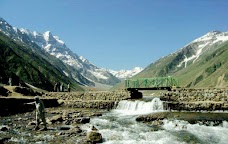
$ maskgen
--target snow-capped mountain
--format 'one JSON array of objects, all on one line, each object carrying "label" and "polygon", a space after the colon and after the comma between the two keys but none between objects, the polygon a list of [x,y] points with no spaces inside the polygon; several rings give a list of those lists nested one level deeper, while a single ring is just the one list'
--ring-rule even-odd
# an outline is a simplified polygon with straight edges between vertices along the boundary
[{"label": "snow-capped mountain", "polygon": [[92,81],[92,82],[110,85],[114,85],[121,81],[116,77],[114,76],[105,69],[101,68],[99,68],[86,59],[81,56],[79,56],[71,51],[65,44],[58,36],[53,36],[51,32],[49,31],[45,32],[41,34],[41,33],[35,31],[31,31],[23,28],[19,29],[15,27],[13,27],[4,20],[4,19],[0,18],[0,31],[1,31],[6,35],[15,40],[20,41],[26,43],[35,43],[48,53],[56,57],[61,60],[65,63],[77,69],[80,73],[83,76],[88,80]]},{"label": "snow-capped mountain", "polygon": [[2,18],[0,18],[0,31],[2,32],[9,37],[14,40],[17,40],[21,42],[25,42],[26,43],[30,41],[29,37],[26,35],[22,34],[20,30],[15,27],[13,27],[9,24]]},{"label": "snow-capped mountain", "polygon": [[131,70],[122,70],[118,71],[110,70],[108,71],[118,78],[122,80],[127,79],[125,78],[129,78],[137,74],[143,70],[144,69],[140,67],[136,67]]},{"label": "snow-capped mountain", "polygon": [[227,68],[228,64],[228,32],[212,31],[196,39],[186,45],[182,48],[173,53],[161,58],[148,66],[141,72],[137,76],[138,78],[143,77],[163,77],[172,76],[179,81],[181,87],[195,87],[199,88],[212,87],[224,87],[228,86],[228,72]]},{"label": "snow-capped mountain", "polygon": [[222,43],[226,41],[228,41],[228,32],[212,31],[201,37],[193,41],[184,47],[180,50],[178,52],[179,54],[182,50],[184,58],[177,66],[178,67],[184,66],[186,68],[188,64],[188,62],[192,61],[194,63],[200,56],[202,54],[206,51],[212,48],[213,45]]},{"label": "snow-capped mountain", "polygon": [[100,83],[111,85],[113,85],[119,82],[119,80],[107,71],[105,69],[99,68],[93,64],[82,56],[79,56],[71,51],[65,44],[58,36],[53,36],[51,32],[49,31],[43,33],[43,34],[33,31],[35,32],[30,31],[26,29],[20,29],[20,30],[23,34],[27,34],[32,41],[33,41],[41,47],[47,52],[63,61],[63,62],[68,64],[73,67],[76,67],[83,76],[90,80],[95,82]]}]

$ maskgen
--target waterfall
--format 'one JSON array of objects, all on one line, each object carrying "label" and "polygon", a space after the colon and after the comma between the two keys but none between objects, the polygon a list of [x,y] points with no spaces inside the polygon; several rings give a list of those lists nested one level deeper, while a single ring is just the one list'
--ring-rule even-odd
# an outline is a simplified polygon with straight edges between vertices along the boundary
[{"label": "waterfall", "polygon": [[117,107],[116,107],[115,111],[121,112],[121,113],[129,115],[136,114],[143,114],[155,112],[159,111],[163,111],[164,110],[163,107],[163,102],[158,98],[153,98],[152,100],[147,102],[138,100],[134,101],[132,101],[124,100],[119,102]]},{"label": "waterfall", "polygon": [[141,100],[125,100],[119,102],[116,108],[106,113],[99,117],[92,118],[88,125],[83,125],[82,130],[90,130],[91,125],[96,126],[102,136],[104,140],[103,144],[124,144],[128,143],[133,144],[159,144],[163,143],[165,144],[170,143],[174,144],[199,143],[210,143],[208,144],[216,143],[223,144],[227,143],[228,139],[228,122],[223,122],[222,126],[217,126],[215,127],[211,126],[207,126],[196,124],[191,124],[185,121],[176,119],[175,120],[167,119],[163,120],[163,125],[153,126],[141,122],[137,122],[135,119],[138,115],[156,112],[160,111],[164,111],[162,100],[161,102],[159,98],[148,97],[148,98]]}]

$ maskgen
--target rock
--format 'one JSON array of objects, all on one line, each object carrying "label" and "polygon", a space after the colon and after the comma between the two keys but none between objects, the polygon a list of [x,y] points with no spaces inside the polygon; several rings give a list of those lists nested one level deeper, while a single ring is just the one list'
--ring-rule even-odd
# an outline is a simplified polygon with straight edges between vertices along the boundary
[{"label": "rock", "polygon": [[58,132],[60,133],[56,133],[56,136],[64,135],[66,133],[62,132]]},{"label": "rock", "polygon": [[166,118],[168,116],[169,112],[160,112],[162,113],[157,113],[145,115],[138,116],[136,119],[136,121],[142,121],[146,122],[155,121],[162,120]]},{"label": "rock", "polygon": [[17,121],[21,121],[22,119],[20,116],[17,120]]},{"label": "rock", "polygon": [[29,121],[28,126],[36,125],[36,122],[34,121],[30,122]]},{"label": "rock", "polygon": [[72,128],[71,131],[77,133],[81,133],[83,131],[79,128],[81,127],[76,126]]},{"label": "rock", "polygon": [[64,135],[71,136],[75,136],[82,132],[82,131],[77,125],[76,127],[70,126],[62,126],[57,129],[61,130],[65,130],[66,131],[62,131],[56,134],[57,136]]},{"label": "rock", "polygon": [[154,120],[156,121],[152,121],[153,126],[160,126],[164,123],[163,122],[159,120]]},{"label": "rock", "polygon": [[86,138],[87,142],[96,143],[102,143],[102,136],[99,132],[95,131],[90,131],[89,133],[88,131]]},{"label": "rock", "polygon": [[72,128],[68,131],[65,133],[69,136],[73,136],[77,135],[83,131],[77,126],[73,128]]},{"label": "rock", "polygon": [[102,116],[102,113],[91,113],[90,116],[96,116],[94,117]]},{"label": "rock", "polygon": [[77,123],[83,124],[88,123],[90,122],[90,118],[88,117],[82,117],[80,118],[76,118],[73,120]]},{"label": "rock", "polygon": [[60,99],[58,100],[57,101],[59,105],[60,105],[64,104],[64,100]]},{"label": "rock", "polygon": [[0,143],[3,144],[10,139],[12,138],[9,136],[3,136],[5,137],[0,137]]},{"label": "rock", "polygon": [[64,121],[63,120],[62,116],[60,115],[55,115],[57,116],[53,116],[53,117],[49,119],[51,123],[60,122]]},{"label": "rock", "polygon": [[2,125],[1,127],[0,125],[0,131],[7,131],[11,128],[10,127],[6,125]]},{"label": "rock", "polygon": [[83,114],[79,113],[77,113],[71,116],[74,118],[77,118],[83,116]]},{"label": "rock", "polygon": [[49,120],[51,119],[46,119],[46,123],[50,125],[53,123]]},{"label": "rock", "polygon": [[70,120],[65,120],[63,123],[66,125],[69,125],[73,122]]},{"label": "rock", "polygon": [[151,131],[156,131],[163,130],[160,126],[154,125],[152,126],[151,127]]},{"label": "rock", "polygon": [[94,126],[92,126],[91,130],[95,131],[99,130]]},{"label": "rock", "polygon": [[58,129],[61,130],[70,130],[71,128],[71,126],[65,125],[61,126],[59,126]]}]

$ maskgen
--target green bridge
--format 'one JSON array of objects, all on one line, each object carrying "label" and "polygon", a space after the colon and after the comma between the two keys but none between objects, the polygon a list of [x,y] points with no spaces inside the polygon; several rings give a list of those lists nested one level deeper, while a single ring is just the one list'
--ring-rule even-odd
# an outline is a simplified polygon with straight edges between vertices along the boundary
[{"label": "green bridge", "polygon": [[128,91],[147,90],[170,90],[174,87],[179,87],[179,83],[174,78],[170,77],[158,77],[154,78],[146,78],[130,79],[126,79],[125,82],[125,87]]}]

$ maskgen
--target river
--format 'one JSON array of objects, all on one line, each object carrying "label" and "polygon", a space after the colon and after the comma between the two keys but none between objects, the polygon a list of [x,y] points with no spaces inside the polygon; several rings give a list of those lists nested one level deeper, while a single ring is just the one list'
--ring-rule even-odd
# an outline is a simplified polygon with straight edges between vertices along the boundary
[{"label": "river", "polygon": [[89,130],[92,125],[96,127],[102,135],[105,144],[177,144],[194,143],[213,144],[217,143],[222,144],[228,144],[228,124],[225,120],[220,126],[208,126],[197,124],[191,124],[186,121],[176,119],[170,120],[163,120],[163,124],[155,131],[152,126],[135,120],[138,115],[159,112],[166,111],[163,107],[163,105],[159,98],[155,98],[145,97],[144,100],[126,101],[128,100],[120,101],[116,108],[104,114],[100,117],[92,118],[90,124],[84,125],[83,129]]}]

